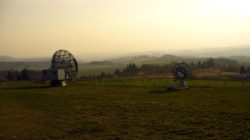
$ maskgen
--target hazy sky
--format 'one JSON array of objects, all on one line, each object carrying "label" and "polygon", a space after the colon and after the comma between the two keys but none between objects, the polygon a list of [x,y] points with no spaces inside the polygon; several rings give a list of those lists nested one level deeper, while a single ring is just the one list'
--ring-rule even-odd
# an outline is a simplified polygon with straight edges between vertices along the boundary
[{"label": "hazy sky", "polygon": [[187,49],[197,49],[207,47],[220,47],[246,44],[250,44],[250,0],[0,0],[0,55],[8,55],[20,57],[49,56],[58,49],[66,49],[79,56],[110,56],[114,54],[127,54],[135,52],[141,52],[162,50],[163,51]]}]

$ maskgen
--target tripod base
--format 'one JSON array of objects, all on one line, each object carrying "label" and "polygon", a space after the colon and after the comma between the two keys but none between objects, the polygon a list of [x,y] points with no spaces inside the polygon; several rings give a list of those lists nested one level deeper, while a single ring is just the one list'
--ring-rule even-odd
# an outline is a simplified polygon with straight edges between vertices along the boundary
[{"label": "tripod base", "polygon": [[187,84],[187,81],[181,81],[177,80],[179,81],[174,81],[172,84],[167,87],[167,90],[174,90],[187,89],[189,88]]}]

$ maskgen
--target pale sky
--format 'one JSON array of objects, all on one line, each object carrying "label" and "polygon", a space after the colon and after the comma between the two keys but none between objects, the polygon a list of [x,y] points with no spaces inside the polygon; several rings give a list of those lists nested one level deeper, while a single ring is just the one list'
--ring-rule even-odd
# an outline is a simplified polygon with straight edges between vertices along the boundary
[{"label": "pale sky", "polygon": [[155,51],[163,51],[189,49],[198,49],[206,47],[222,47],[246,44],[250,44],[250,0],[0,0],[0,55],[7,55],[19,57],[37,57],[50,56],[58,49],[66,49],[78,56],[95,57],[117,55],[121,55],[138,52]]}]

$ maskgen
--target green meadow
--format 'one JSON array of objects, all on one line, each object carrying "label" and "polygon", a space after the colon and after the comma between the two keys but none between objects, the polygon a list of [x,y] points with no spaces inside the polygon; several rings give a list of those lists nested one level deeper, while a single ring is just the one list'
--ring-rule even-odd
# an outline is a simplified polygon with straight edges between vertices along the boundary
[{"label": "green meadow", "polygon": [[167,85],[171,84],[171,80],[161,79],[125,79],[112,79],[88,81],[76,81],[71,83],[66,87],[53,88],[49,87],[45,84],[28,82],[14,82],[0,83],[0,139],[63,139],[67,140],[74,139],[250,139],[250,83],[245,83],[229,81],[189,81],[190,88],[185,90],[171,91],[166,90]]}]

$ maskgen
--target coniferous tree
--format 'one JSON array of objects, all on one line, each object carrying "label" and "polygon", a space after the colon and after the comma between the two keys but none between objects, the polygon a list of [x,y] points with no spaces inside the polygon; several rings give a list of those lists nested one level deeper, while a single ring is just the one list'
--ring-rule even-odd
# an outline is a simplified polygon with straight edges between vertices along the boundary
[{"label": "coniferous tree", "polygon": [[245,74],[246,72],[245,67],[243,66],[241,66],[240,70],[240,74]]}]

